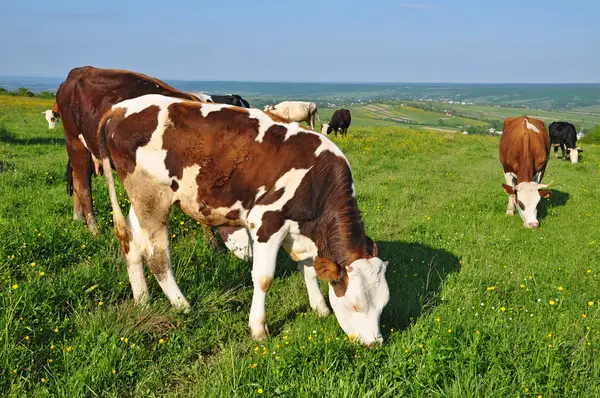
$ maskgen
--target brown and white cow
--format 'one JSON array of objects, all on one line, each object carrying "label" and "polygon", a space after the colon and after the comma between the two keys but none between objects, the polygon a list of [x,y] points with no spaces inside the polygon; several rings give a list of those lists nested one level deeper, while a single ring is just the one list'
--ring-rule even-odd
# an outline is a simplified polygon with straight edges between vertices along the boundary
[{"label": "brown and white cow", "polygon": [[281,117],[291,122],[306,122],[311,129],[314,129],[315,125],[315,115],[320,124],[321,122],[320,117],[319,117],[316,104],[312,102],[294,101],[283,101],[276,105],[269,105],[265,106],[264,110]]},{"label": "brown and white cow", "polygon": [[56,103],[55,102],[50,110],[43,111],[42,114],[44,114],[46,119],[48,123],[48,128],[50,129],[54,129],[60,119],[60,115],[58,107]]},{"label": "brown and white cow", "polygon": [[548,186],[541,183],[548,162],[550,151],[550,138],[543,122],[537,119],[522,116],[507,118],[504,122],[503,133],[500,140],[499,151],[500,160],[503,167],[506,184],[502,184],[505,191],[509,196],[507,211],[507,215],[513,215],[515,204],[526,228],[539,228],[539,222],[537,218],[537,206],[541,198],[550,196],[550,191],[542,190]]},{"label": "brown and white cow", "polygon": [[168,223],[170,209],[176,202],[192,219],[214,226],[243,227],[252,242],[254,291],[250,313],[249,324],[254,338],[266,336],[265,296],[274,278],[278,250],[282,246],[303,271],[312,308],[324,316],[328,310],[317,283],[317,276],[329,283],[330,301],[340,325],[347,334],[366,344],[382,341],[379,324],[380,313],[390,298],[385,275],[387,264],[378,258],[375,247],[366,236],[356,200],[351,169],[342,152],[327,138],[257,109],[247,109],[221,104],[198,103],[157,95],[149,95],[117,103],[104,116],[97,132],[103,166],[108,169],[112,160],[133,205],[126,221],[119,207],[111,172],[106,174],[114,217],[115,233],[121,241],[135,300],[139,302],[148,297],[142,262],[147,264],[173,305],[184,309],[190,307],[174,279],[170,258]]}]

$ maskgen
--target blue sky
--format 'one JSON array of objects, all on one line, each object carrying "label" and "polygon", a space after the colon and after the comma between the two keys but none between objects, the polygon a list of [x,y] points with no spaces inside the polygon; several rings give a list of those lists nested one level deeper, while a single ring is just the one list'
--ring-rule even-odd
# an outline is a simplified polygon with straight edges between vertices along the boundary
[{"label": "blue sky", "polygon": [[262,81],[387,82],[600,82],[600,0],[446,0],[354,1],[322,0],[285,1],[237,0],[207,1],[198,0],[144,1],[121,0],[85,1],[63,0],[52,2],[40,0],[21,0],[3,4],[0,16],[0,75],[64,77],[72,67],[84,65],[129,69],[166,79]]}]

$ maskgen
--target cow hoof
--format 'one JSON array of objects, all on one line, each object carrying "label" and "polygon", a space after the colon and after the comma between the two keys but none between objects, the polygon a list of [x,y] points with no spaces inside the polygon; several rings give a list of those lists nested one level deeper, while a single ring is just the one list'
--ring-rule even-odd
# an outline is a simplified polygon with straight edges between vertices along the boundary
[{"label": "cow hoof", "polygon": [[268,330],[266,326],[267,325],[259,325],[261,326],[252,327],[252,335],[253,339],[258,340],[263,340],[267,338],[268,334]]},{"label": "cow hoof", "polygon": [[314,306],[312,306],[312,308],[318,316],[323,317],[325,317],[331,314],[330,310],[324,301],[322,301],[322,302]]},{"label": "cow hoof", "polygon": [[83,213],[84,212],[79,212],[81,213],[74,213],[73,216],[73,220],[76,221],[85,222],[85,217]]}]

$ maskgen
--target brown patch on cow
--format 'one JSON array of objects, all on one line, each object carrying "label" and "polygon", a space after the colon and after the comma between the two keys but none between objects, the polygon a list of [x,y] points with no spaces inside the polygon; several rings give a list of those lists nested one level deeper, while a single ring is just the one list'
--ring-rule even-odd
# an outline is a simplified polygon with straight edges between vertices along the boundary
[{"label": "brown patch on cow", "polygon": [[114,228],[115,234],[118,239],[121,243],[121,250],[124,256],[125,256],[129,253],[130,245],[130,238],[127,230],[125,226],[118,224],[116,224]]},{"label": "brown patch on cow", "polygon": [[[522,116],[508,118],[504,121],[503,132],[500,140],[499,149],[499,156],[505,173],[514,173],[517,177],[517,184],[524,182],[531,182],[536,173],[541,173],[539,181],[541,182],[549,158],[551,143],[549,135],[542,121],[530,117]],[[526,125],[527,121],[532,124],[538,129],[539,133],[531,130]]]},{"label": "brown patch on cow", "polygon": [[259,286],[262,291],[266,293],[269,289],[273,281],[273,279],[274,278],[265,276],[266,277],[262,277],[259,282]]},{"label": "brown patch on cow", "polygon": [[176,180],[173,180],[171,184],[171,190],[172,188],[173,192],[177,192],[178,188],[179,190],[179,185]]},{"label": "brown patch on cow", "polygon": [[234,210],[232,210],[228,212],[225,216],[226,219],[233,220],[238,220],[240,217],[240,210],[238,209]]},{"label": "brown patch on cow", "polygon": [[272,235],[280,230],[283,225],[283,221],[281,212],[275,211],[268,211],[263,214],[262,221],[261,225],[257,232],[257,238],[258,242],[267,242]]},{"label": "brown patch on cow", "polygon": [[[151,139],[158,126],[158,114],[160,110],[159,106],[154,105],[146,108],[141,111],[125,117],[126,109],[120,108],[111,111],[112,115],[107,126],[107,146],[116,169],[119,171],[120,178],[123,179],[129,174],[133,173],[136,167],[136,152],[138,148],[147,145]],[[131,132],[129,135],[111,134],[118,123],[118,129],[124,129]]]},{"label": "brown patch on cow", "polygon": [[344,296],[348,285],[348,275],[345,269],[327,258],[318,257],[313,261],[313,266],[319,278],[331,284],[337,297],[341,297]]}]

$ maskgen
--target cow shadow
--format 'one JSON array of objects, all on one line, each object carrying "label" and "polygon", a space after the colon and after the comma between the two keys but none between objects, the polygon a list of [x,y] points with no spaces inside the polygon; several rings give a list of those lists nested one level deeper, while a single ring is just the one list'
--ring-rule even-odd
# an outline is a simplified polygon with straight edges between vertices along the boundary
[{"label": "cow shadow", "polygon": [[550,209],[557,207],[566,205],[568,201],[570,196],[568,193],[555,190],[550,190],[551,194],[549,198],[541,200],[538,207],[538,219],[541,220],[546,217]]},{"label": "cow shadow", "polygon": [[64,137],[43,137],[21,138],[17,137],[14,133],[10,131],[4,126],[0,126],[0,142],[8,144],[17,145],[65,145],[65,141]]},{"label": "cow shadow", "polygon": [[384,335],[392,329],[401,330],[407,328],[418,317],[428,312],[441,302],[440,290],[444,281],[452,274],[460,270],[460,263],[458,257],[446,250],[433,248],[419,243],[382,241],[378,241],[379,257],[385,261],[389,261],[386,274],[390,292],[390,301],[382,313],[381,324],[385,326],[382,331]]}]

